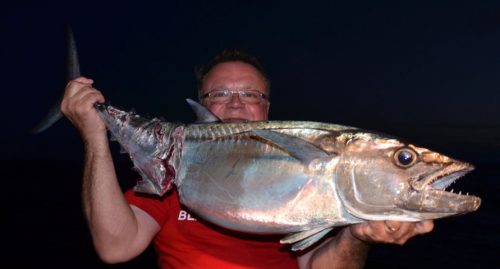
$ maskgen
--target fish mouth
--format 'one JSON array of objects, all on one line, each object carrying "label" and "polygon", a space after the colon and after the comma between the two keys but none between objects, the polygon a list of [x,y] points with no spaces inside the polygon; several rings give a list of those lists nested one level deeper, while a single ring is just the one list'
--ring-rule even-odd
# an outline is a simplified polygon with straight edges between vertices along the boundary
[{"label": "fish mouth", "polygon": [[437,190],[444,191],[458,179],[462,177],[474,169],[473,165],[466,163],[453,163],[445,167],[434,172],[422,175],[417,179],[412,182],[412,186],[414,190],[418,191],[431,190]]},{"label": "fish mouth", "polygon": [[[453,163],[441,169],[421,176],[416,180],[411,183],[413,189],[407,197],[408,199],[405,204],[408,209],[417,209],[421,212],[430,212],[444,214],[460,214],[474,211],[478,209],[481,202],[481,198],[468,194],[456,193],[452,190],[449,191],[445,190],[455,182],[455,181],[474,169],[473,165],[466,163],[458,162],[460,163]],[[441,215],[432,215],[432,216],[436,217]]]}]

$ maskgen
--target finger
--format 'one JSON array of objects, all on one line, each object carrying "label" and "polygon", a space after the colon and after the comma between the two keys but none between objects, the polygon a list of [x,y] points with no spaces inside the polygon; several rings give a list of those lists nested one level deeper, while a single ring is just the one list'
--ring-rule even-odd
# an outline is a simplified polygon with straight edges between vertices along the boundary
[{"label": "finger", "polygon": [[66,90],[68,91],[67,96],[70,97],[80,97],[83,95],[81,94],[86,94],[93,91],[95,91],[101,93],[90,84],[83,83],[77,82],[72,82],[72,83],[68,89]]},{"label": "finger", "polygon": [[384,222],[386,231],[390,233],[395,233],[399,231],[401,227],[402,223],[398,221],[394,221],[389,220],[385,221]]},{"label": "finger", "polygon": [[75,79],[68,82],[65,88],[64,95],[64,97],[73,95],[80,90],[85,87],[91,87],[93,83],[93,80],[82,77],[79,77]]},{"label": "finger", "polygon": [[78,104],[85,105],[89,107],[91,107],[97,102],[104,102],[104,98],[101,92],[93,88],[89,87],[81,91],[74,95],[74,102]]},{"label": "finger", "polygon": [[410,239],[417,235],[422,234],[429,232],[433,229],[434,225],[432,221],[427,221],[423,223],[421,222],[407,223],[403,222],[401,229],[401,234],[400,232],[399,237],[396,241],[396,243],[402,245],[408,241]]},{"label": "finger", "polygon": [[64,93],[64,98],[72,97],[73,96],[86,88],[92,88],[91,84],[83,83],[76,81],[70,81],[66,87]]},{"label": "finger", "polygon": [[432,231],[434,227],[434,225],[433,221],[429,220],[427,221],[417,222],[416,225],[416,233],[421,234],[423,234],[428,233]]},{"label": "finger", "polygon": [[91,109],[94,103],[99,102],[104,102],[104,98],[102,94],[97,90],[93,88],[89,87],[83,87],[77,92],[73,96],[69,96],[64,98],[61,104],[61,111],[66,114],[71,114],[74,112],[85,112]]},{"label": "finger", "polygon": [[365,228],[366,233],[367,231],[368,241],[379,243],[391,243],[393,240],[393,232],[389,229],[388,231],[388,229],[385,222],[383,221],[368,221],[367,224],[368,224],[366,230]]},{"label": "finger", "polygon": [[81,76],[79,77],[78,77],[72,80],[73,81],[74,81],[86,84],[93,84],[93,80],[89,78],[83,77],[85,76]]},{"label": "finger", "polygon": [[386,228],[384,221],[369,221],[359,224],[355,229],[356,237],[361,240],[366,242],[373,243],[394,243],[394,237],[393,233],[389,233]]},{"label": "finger", "polygon": [[364,222],[353,225],[350,226],[350,231],[353,236],[360,240],[368,242],[374,241],[371,238],[373,233],[371,228],[369,222]]},{"label": "finger", "polygon": [[403,245],[413,234],[414,228],[414,224],[412,223],[396,221],[374,221],[370,223],[374,231],[374,235],[372,239],[376,242],[381,243],[393,243]]},{"label": "finger", "polygon": [[399,226],[398,234],[401,235],[407,234],[413,232],[415,229],[415,223],[413,222],[401,222],[400,221]]}]

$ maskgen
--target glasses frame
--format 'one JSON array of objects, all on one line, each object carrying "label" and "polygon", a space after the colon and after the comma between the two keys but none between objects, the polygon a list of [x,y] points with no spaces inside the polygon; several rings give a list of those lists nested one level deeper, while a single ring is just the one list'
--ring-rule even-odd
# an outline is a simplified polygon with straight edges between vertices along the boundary
[{"label": "glasses frame", "polygon": [[261,104],[263,100],[267,101],[269,97],[265,94],[257,90],[233,90],[225,89],[219,90],[221,89],[216,89],[208,92],[200,96],[200,100],[202,100],[206,98],[210,98],[214,93],[226,92],[231,94],[227,102],[221,102],[224,103],[230,102],[231,99],[233,94],[237,93],[239,98],[242,103],[247,103],[249,102],[244,102],[241,98],[242,93],[249,92],[251,92],[259,96],[260,96],[260,101],[256,103],[249,103],[252,104]]}]

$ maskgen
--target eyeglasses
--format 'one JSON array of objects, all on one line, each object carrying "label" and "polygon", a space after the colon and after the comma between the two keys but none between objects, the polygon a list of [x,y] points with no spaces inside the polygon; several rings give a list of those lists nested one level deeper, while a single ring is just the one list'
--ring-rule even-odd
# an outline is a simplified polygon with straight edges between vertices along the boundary
[{"label": "eyeglasses", "polygon": [[200,99],[208,98],[209,101],[215,103],[227,103],[231,101],[233,94],[237,93],[241,102],[249,104],[256,104],[260,103],[264,100],[267,100],[267,96],[259,91],[251,89],[234,90],[224,89],[219,90],[213,90],[200,96]]}]

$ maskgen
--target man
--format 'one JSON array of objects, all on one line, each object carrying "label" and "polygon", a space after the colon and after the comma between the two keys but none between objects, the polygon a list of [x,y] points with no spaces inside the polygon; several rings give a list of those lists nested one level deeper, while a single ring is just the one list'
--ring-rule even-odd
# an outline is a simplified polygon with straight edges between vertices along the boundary
[{"label": "man", "polygon": [[[176,190],[161,199],[141,196],[130,191],[123,195],[116,177],[106,134],[106,128],[93,107],[94,102],[103,102],[104,98],[100,92],[93,88],[91,79],[80,77],[67,84],[61,110],[80,132],[85,146],[85,159],[83,179],[83,203],[85,213],[96,250],[101,259],[109,263],[125,262],[139,255],[152,241],[159,255],[158,264],[163,268],[359,268],[364,265],[369,243],[391,243],[402,244],[415,235],[430,232],[433,228],[432,222],[406,223],[391,221],[368,222],[350,226],[341,229],[320,244],[296,256],[277,242],[280,237],[241,234],[225,230],[193,217],[179,203]],[[224,122],[231,122],[267,120],[269,105],[269,83],[257,59],[238,51],[224,51],[210,63],[202,68],[198,74],[200,102]]]}]

